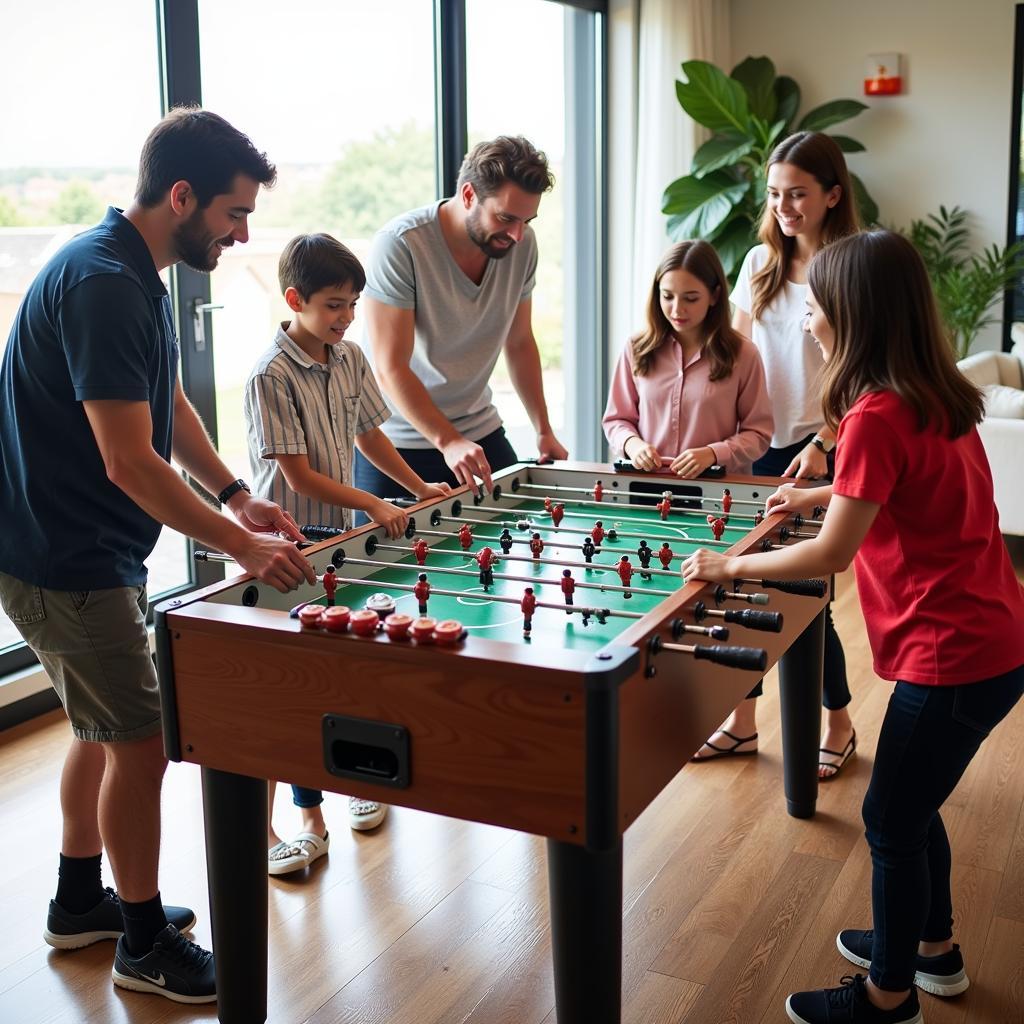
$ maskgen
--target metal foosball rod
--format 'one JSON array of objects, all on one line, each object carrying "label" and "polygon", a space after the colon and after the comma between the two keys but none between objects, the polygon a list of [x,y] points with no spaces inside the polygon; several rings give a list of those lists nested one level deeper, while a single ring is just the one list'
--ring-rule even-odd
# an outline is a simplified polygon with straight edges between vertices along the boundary
[{"label": "metal foosball rod", "polygon": [[[523,495],[519,492],[525,489],[555,493],[570,493],[588,496],[593,494],[593,489],[566,485],[557,485],[520,483],[518,488],[513,488],[512,492],[516,497],[531,500],[544,500],[536,495]],[[706,503],[707,502],[721,504],[721,498],[707,497],[700,495],[685,495],[673,494],[673,501]],[[625,503],[590,500],[578,500],[576,504],[598,507],[627,507]],[[744,505],[762,508],[764,503],[760,500],[733,498],[732,505]],[[641,508],[650,508],[650,505],[640,505]],[[676,483],[685,483],[685,481],[672,481]]]}]

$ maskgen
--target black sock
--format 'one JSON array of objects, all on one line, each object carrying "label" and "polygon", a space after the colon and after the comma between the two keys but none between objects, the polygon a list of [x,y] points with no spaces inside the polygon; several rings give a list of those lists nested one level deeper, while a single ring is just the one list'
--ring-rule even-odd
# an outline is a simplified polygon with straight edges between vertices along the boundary
[{"label": "black sock", "polygon": [[125,928],[125,938],[130,954],[137,957],[144,955],[152,949],[156,937],[168,924],[159,892],[148,901],[134,903],[121,899],[121,907]]},{"label": "black sock", "polygon": [[58,886],[55,901],[71,914],[82,914],[96,906],[104,897],[101,876],[101,866],[102,854],[89,857],[70,857],[60,854]]}]

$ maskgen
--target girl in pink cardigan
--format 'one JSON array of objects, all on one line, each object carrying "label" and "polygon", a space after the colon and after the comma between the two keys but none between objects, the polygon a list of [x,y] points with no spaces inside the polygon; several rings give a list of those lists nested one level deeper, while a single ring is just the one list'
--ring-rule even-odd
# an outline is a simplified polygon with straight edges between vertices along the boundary
[{"label": "girl in pink cardigan", "polygon": [[616,365],[602,425],[610,445],[641,470],[660,470],[664,458],[670,459],[670,471],[685,479],[694,478],[717,462],[731,475],[750,474],[752,463],[768,449],[773,430],[773,419],[761,359],[753,344],[729,326],[728,285],[719,259],[713,247],[704,241],[685,241],[669,248],[655,274],[647,307],[647,328],[627,343]]}]

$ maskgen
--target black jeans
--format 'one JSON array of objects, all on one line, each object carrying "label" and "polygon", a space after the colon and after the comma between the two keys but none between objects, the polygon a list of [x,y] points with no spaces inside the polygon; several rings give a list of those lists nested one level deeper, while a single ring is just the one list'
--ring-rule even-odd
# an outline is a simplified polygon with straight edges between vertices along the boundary
[{"label": "black jeans", "polygon": [[870,976],[878,987],[896,992],[911,988],[913,983],[918,942],[941,942],[953,936],[950,885],[951,850],[939,811],[992,729],[1010,712],[1024,692],[1024,665],[1008,673],[976,683],[953,686],[926,686],[897,682],[878,739],[873,771],[862,809],[872,860],[873,949]]},{"label": "black jeans", "polygon": [[[422,479],[429,483],[446,482],[454,487],[460,484],[447,465],[441,453],[435,449],[397,448],[399,454]],[[382,498],[403,497],[413,497],[410,493],[397,484],[356,451],[353,479],[353,486]],[[477,441],[483,450],[493,472],[517,463],[518,458],[507,438],[503,426]],[[353,525],[362,525],[368,521],[364,513],[356,511]]]},{"label": "black jeans", "polygon": [[[851,700],[847,678],[845,654],[833,621],[830,604],[826,607],[823,675],[823,704],[827,710],[838,710],[847,706]],[[780,476],[794,459],[811,440],[814,435],[808,435],[806,439],[784,448],[771,448],[753,464],[752,474],[766,476]],[[748,699],[763,695],[763,681],[759,680],[755,687],[748,695]],[[828,454],[829,481],[834,470],[834,452]]]}]

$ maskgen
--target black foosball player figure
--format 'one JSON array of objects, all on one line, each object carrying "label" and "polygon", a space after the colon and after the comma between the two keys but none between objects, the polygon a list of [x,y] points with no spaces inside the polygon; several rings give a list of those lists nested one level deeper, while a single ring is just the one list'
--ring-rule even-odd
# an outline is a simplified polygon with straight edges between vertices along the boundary
[{"label": "black foosball player figure", "polygon": [[[563,572],[560,582],[560,586],[564,596],[565,605],[570,606],[574,604],[573,596],[576,585],[572,575],[571,570],[567,568]],[[570,616],[572,613],[567,606],[566,613]]]},{"label": "black foosball player figure", "polygon": [[532,619],[536,606],[537,601],[532,587],[526,587],[521,602],[521,609],[524,617],[523,626],[523,636],[529,640],[532,628]]},{"label": "black foosball player figure", "polygon": [[582,546],[582,552],[586,562],[591,565],[596,549],[595,545],[590,535],[584,539]]},{"label": "black foosball player figure", "polygon": [[755,525],[759,525],[764,519],[764,510],[759,510],[755,513],[754,520]]},{"label": "black foosball player figure", "polygon": [[427,603],[430,593],[430,585],[428,581],[426,573],[420,573],[416,584],[414,585],[413,592],[418,602],[419,613],[422,617],[427,615]]},{"label": "black foosball player figure", "polygon": [[327,606],[334,606],[335,602],[335,595],[338,583],[337,582],[336,570],[334,564],[330,564],[325,567],[324,575],[322,580],[326,597]]},{"label": "black foosball player figure", "polygon": [[668,570],[675,555],[666,540],[662,545],[658,552],[658,557],[664,569]]},{"label": "black foosball player figure", "polygon": [[721,501],[723,512],[726,516],[730,512],[732,504],[732,498],[730,488],[725,488],[723,492],[723,496]]},{"label": "black foosball player figure", "polygon": [[661,501],[657,503],[655,507],[659,511],[660,517],[663,521],[667,520],[672,507],[672,495],[670,491],[663,492]]},{"label": "black foosball player figure", "polygon": [[601,480],[597,480],[593,489],[593,495],[595,502],[601,502],[603,499],[603,485]]},{"label": "black foosball player figure", "polygon": [[626,589],[624,594],[624,598],[629,599],[632,595],[629,589],[631,578],[635,571],[629,560],[627,555],[622,555],[619,562],[616,567],[616,571],[619,575],[623,585]]},{"label": "black foosball player figure", "polygon": [[[648,546],[647,541],[642,539],[637,550],[637,556],[643,570],[649,569],[653,553],[652,549]],[[652,579],[651,573],[641,571],[641,578],[648,581]]]},{"label": "black foosball player figure", "polygon": [[511,534],[508,528],[504,528],[499,537],[499,545],[503,553],[507,555],[510,553],[514,542]]},{"label": "black foosball player figure", "polygon": [[599,548],[606,535],[602,520],[597,520],[591,532],[591,536],[595,545]]},{"label": "black foosball player figure", "polygon": [[543,550],[545,545],[539,533],[534,532],[529,543],[529,547],[532,553],[533,559],[539,559]]},{"label": "black foosball player figure", "polygon": [[715,541],[721,541],[726,526],[727,520],[725,517],[718,517],[708,514],[707,521],[712,531]]},{"label": "black foosball player figure", "polygon": [[564,506],[561,502],[553,506],[551,510],[551,515],[553,526],[557,529],[565,514]]},{"label": "black foosball player figure", "polygon": [[417,538],[412,545],[412,551],[417,562],[421,566],[425,564],[429,548],[426,542],[421,538]]},{"label": "black foosball player figure", "polygon": [[492,549],[488,546],[484,546],[476,555],[476,559],[480,569],[479,580],[485,592],[488,592],[489,588],[494,585],[493,571],[492,567],[496,561],[496,557]]}]

